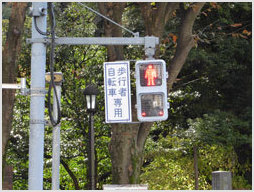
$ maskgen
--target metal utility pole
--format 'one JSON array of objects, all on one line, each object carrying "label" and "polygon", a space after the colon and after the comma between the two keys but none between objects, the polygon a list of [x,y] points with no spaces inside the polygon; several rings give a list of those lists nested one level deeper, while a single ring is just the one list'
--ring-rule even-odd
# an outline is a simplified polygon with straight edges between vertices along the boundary
[{"label": "metal utility pole", "polygon": [[[29,147],[29,167],[28,180],[29,190],[43,190],[43,166],[44,144],[44,129],[45,123],[44,119],[45,101],[45,78],[46,56],[46,46],[44,43],[36,42],[32,43],[31,60],[31,86],[30,93],[31,91],[30,112],[30,124]],[[36,29],[34,20],[36,19],[36,22],[39,29],[46,32],[47,23],[46,18],[47,6],[47,2],[37,2],[32,4],[32,39],[40,38],[44,38],[45,36],[40,34]]]},{"label": "metal utility pole", "polygon": [[[52,154],[52,190],[59,190],[60,182],[60,176],[59,172],[60,166],[60,132],[61,124],[57,124],[59,125],[53,126],[53,135]],[[61,87],[63,79],[63,76],[61,72],[54,72],[54,81],[56,86],[56,90],[59,103],[60,106],[61,104]],[[55,92],[53,92],[53,118],[56,119],[58,118],[57,99],[56,98]],[[46,76],[46,82],[49,83],[50,83],[51,77],[50,73],[47,73]]]}]

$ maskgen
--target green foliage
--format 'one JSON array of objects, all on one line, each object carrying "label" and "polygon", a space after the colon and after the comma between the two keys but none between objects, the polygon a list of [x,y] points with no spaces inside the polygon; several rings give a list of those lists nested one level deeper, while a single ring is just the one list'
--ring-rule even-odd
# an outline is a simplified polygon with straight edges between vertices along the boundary
[{"label": "green foliage", "polygon": [[10,20],[4,19],[2,21],[2,47],[4,45],[6,40],[7,32],[9,21]]},{"label": "green foliage", "polygon": [[[106,56],[106,51],[105,47],[93,46],[56,46],[55,70],[63,72],[65,81],[62,86],[62,95],[61,102],[62,110],[61,133],[61,159],[67,166],[77,180],[80,189],[87,189],[87,148],[89,123],[88,114],[85,110],[85,100],[82,91],[90,82],[96,83],[102,93],[98,97],[98,112],[95,116],[95,121],[94,125],[95,129],[96,144],[96,156],[98,173],[98,188],[102,188],[103,184],[111,181],[111,164],[107,147],[109,142],[109,126],[101,122],[105,122],[103,113],[104,107],[103,87],[101,86],[103,82],[103,69],[102,64],[105,60]],[[29,97],[17,96],[16,99],[13,127],[14,127],[9,144],[7,159],[7,163],[13,165],[14,169],[14,189],[27,189],[28,175],[28,155],[29,113]],[[89,11],[75,3],[56,3],[56,20],[57,27],[56,32],[57,36],[94,36],[96,25],[92,21],[96,16]],[[25,43],[26,38],[30,38],[31,18],[27,17],[24,31],[23,44],[18,63],[18,75],[28,77],[28,85],[29,87],[30,63],[30,56],[31,46]],[[51,189],[52,143],[52,127],[45,126],[45,133],[44,184],[43,189]],[[75,189],[73,180],[70,176],[65,167],[61,163],[60,172],[60,189]],[[46,103],[46,119],[48,119],[47,101]],[[89,6],[95,6],[92,2]],[[47,72],[50,68],[47,64]],[[47,56],[50,50],[48,48]],[[3,26],[7,27],[7,23]]]},{"label": "green foliage", "polygon": [[13,166],[13,174],[14,172],[13,181],[13,189],[16,190],[23,190],[27,189],[28,185],[27,181],[28,177],[28,152],[29,144],[28,146],[29,134],[29,128],[28,130],[29,122],[29,112],[30,114],[29,106],[30,98],[28,97],[20,96],[17,91],[15,105],[13,111],[14,115],[13,124],[13,128],[11,132],[11,137],[8,143],[6,154],[6,163]]},{"label": "green foliage", "polygon": [[[193,145],[191,141],[193,139],[176,136],[174,134],[166,137],[160,137],[158,141],[154,142],[150,137],[147,141],[146,148],[143,172],[141,175],[141,183],[148,183],[150,190],[189,190],[193,190],[195,186],[194,179]],[[198,162],[199,176],[199,189],[204,190],[211,190],[212,171],[222,170],[230,171],[234,174],[233,181],[233,185],[234,189],[239,189],[241,188],[250,189],[250,185],[239,172],[242,166],[238,163],[237,155],[232,146],[220,145],[215,143],[210,145],[209,144],[199,143],[198,148],[198,152],[199,158]],[[242,181],[242,184],[238,181]]]},{"label": "green foliage", "polygon": [[[251,24],[251,6],[247,3],[206,3],[201,14],[195,23],[194,28],[198,36],[198,48],[192,49],[186,62],[180,73],[171,93],[169,93],[170,111],[168,121],[156,123],[152,129],[146,147],[146,155],[142,177],[144,182],[148,182],[151,189],[177,189],[182,187],[172,183],[168,186],[172,179],[168,179],[167,183],[163,183],[162,178],[170,178],[175,174],[180,172],[179,168],[169,171],[169,166],[165,167],[165,163],[160,162],[168,162],[174,166],[180,165],[185,157],[191,162],[193,161],[192,154],[192,146],[199,146],[199,183],[201,188],[206,189],[211,189],[211,172],[218,170],[229,170],[233,172],[233,185],[234,189],[250,189],[251,179],[251,150],[252,146],[251,141],[251,97],[252,77],[251,73],[252,69],[251,50],[251,35],[248,36]],[[177,32],[176,24],[180,21],[175,18],[168,23],[170,27],[165,29],[166,35],[161,47],[162,57],[167,60],[171,59],[175,51],[177,45],[173,39]],[[162,144],[167,140],[174,140],[175,136],[181,141],[182,145],[174,148],[173,141],[166,146]],[[181,150],[183,154],[183,159],[179,158],[176,151],[174,155],[169,155],[173,149]],[[190,177],[185,173],[183,177],[188,178],[194,182],[194,176]],[[165,154],[165,147],[171,149],[167,151],[168,157]],[[157,170],[161,171],[161,177],[157,174]],[[194,189],[194,184],[192,183],[189,189]],[[181,15],[180,9],[176,15]],[[188,2],[184,6],[191,6]],[[160,170],[167,170],[165,174]],[[193,175],[194,168],[190,171]],[[189,169],[183,168],[185,172]],[[171,160],[176,157],[175,161]]]},{"label": "green foliage", "polygon": [[[141,179],[142,183],[149,183],[149,189],[153,189],[160,190],[158,189],[169,190],[193,190],[195,186],[194,179],[194,170],[192,145],[190,145],[190,138],[181,138],[171,135],[173,136],[162,137],[156,142],[155,142],[149,138],[146,144],[145,163],[150,163],[143,168],[143,174],[141,175]],[[211,175],[212,171],[221,170],[229,170],[233,172],[233,174],[239,165],[237,162],[237,157],[233,149],[229,147],[222,146],[214,144],[210,145],[204,144],[206,145],[199,145],[199,151],[198,149],[199,157],[198,165],[199,167],[199,189],[206,190],[211,189]]]},{"label": "green foliage", "polygon": [[2,18],[3,20],[8,19],[9,19],[9,18],[11,14],[11,5],[9,3],[5,2],[3,2],[2,5]]},{"label": "green foliage", "polygon": [[191,180],[191,175],[189,175],[191,167],[191,163],[184,155],[185,152],[182,147],[181,142],[178,137],[165,137],[167,138],[162,138],[157,142],[155,142],[150,139],[146,142],[146,149],[145,158],[144,162],[146,163],[152,160],[152,161],[149,165],[144,167],[143,170],[144,173],[141,176],[141,183],[148,183],[150,190],[162,190],[160,189],[166,190],[170,189],[171,190],[178,190],[191,189],[193,185],[193,180]]},{"label": "green foliage", "polygon": [[251,138],[249,134],[245,134],[241,133],[241,130],[248,130],[249,126],[249,122],[243,121],[239,119],[233,115],[226,112],[216,111],[212,114],[208,115],[207,114],[202,118],[198,118],[194,120],[189,119],[188,121],[189,125],[190,128],[189,128],[188,132],[194,132],[198,140],[205,143],[211,144],[216,143],[222,145],[230,146],[234,146],[236,147],[240,145],[247,144],[251,145]]},{"label": "green foliage", "polygon": [[[168,121],[154,123],[145,147],[144,165],[142,169],[141,183],[149,183],[149,189],[194,189],[193,147],[198,145],[199,189],[211,189],[211,171],[228,170],[233,172],[233,189],[251,189],[251,117],[252,80],[251,31],[251,3],[207,3],[194,26],[194,31],[197,35],[197,47],[191,51],[187,60],[169,96],[171,107]],[[108,145],[110,141],[110,125],[106,124],[104,117],[103,70],[102,63],[107,60],[106,47],[92,45],[94,46],[56,46],[55,71],[63,71],[64,79],[61,102],[62,108],[61,135],[61,160],[65,162],[78,182],[80,189],[87,189],[87,150],[89,119],[85,107],[85,102],[82,90],[91,82],[97,84],[100,91],[98,98],[98,111],[95,116],[95,122],[97,181],[97,188],[101,189],[103,184],[110,184],[112,180],[110,155],[108,149]],[[7,163],[13,165],[14,172],[13,189],[18,190],[26,190],[28,186],[29,106],[29,98],[17,94],[14,110],[14,120],[6,158]],[[55,3],[56,17],[56,35],[60,37],[85,37],[102,36],[100,18],[76,3]],[[176,11],[166,26],[165,31],[160,47],[161,56],[169,65],[176,51],[180,20],[184,12],[193,3],[182,3],[182,8]],[[22,48],[18,63],[18,77],[27,77],[27,83],[30,84],[31,45],[25,43],[26,39],[31,37],[31,18],[27,16],[22,41]],[[123,17],[123,25],[133,31],[139,31],[141,37],[145,34],[144,22],[141,18],[141,11],[135,3],[128,2]],[[51,189],[52,127],[45,126],[44,189]],[[64,190],[71,190],[75,189],[73,180],[62,163],[60,169],[60,188]],[[131,60],[142,59],[144,54],[142,47],[124,46],[125,58]],[[3,43],[5,42],[8,23],[8,19],[3,19],[2,25]],[[92,8],[97,9],[96,3],[86,3]],[[132,76],[134,75],[134,62],[131,62]],[[132,78],[132,87],[135,87],[135,79]],[[48,113],[46,104],[46,118],[48,118]],[[158,3],[150,2],[153,7]],[[47,49],[47,56],[51,50]],[[124,32],[124,36],[130,35]]]}]

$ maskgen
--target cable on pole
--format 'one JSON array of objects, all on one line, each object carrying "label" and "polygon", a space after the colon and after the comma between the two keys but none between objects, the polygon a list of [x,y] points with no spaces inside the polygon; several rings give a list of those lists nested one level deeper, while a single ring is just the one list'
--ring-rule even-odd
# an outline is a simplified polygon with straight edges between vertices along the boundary
[{"label": "cable on pole", "polygon": [[50,32],[45,32],[41,31],[37,25],[37,17],[39,16],[34,16],[34,22],[35,28],[39,34],[40,33],[42,35],[43,35],[47,36],[51,34]]},{"label": "cable on pole", "polygon": [[[57,94],[56,87],[54,80],[54,65],[55,47],[55,19],[53,3],[51,1],[49,4],[48,2],[49,13],[51,24],[51,31],[49,32],[44,32],[41,30],[39,28],[37,24],[37,17],[40,17],[38,16],[34,16],[34,24],[35,28],[39,34],[47,36],[51,34],[51,42],[50,59],[50,73],[51,79],[49,84],[48,95],[48,108],[50,119],[52,125],[55,126],[59,124],[61,119],[61,114],[60,105]],[[57,105],[57,119],[55,120],[52,113],[51,97],[51,93],[53,87],[53,89],[55,94]]]},{"label": "cable on pole", "polygon": [[[55,126],[59,124],[61,119],[61,114],[60,105],[57,94],[56,87],[54,79],[54,65],[55,47],[55,19],[53,3],[47,3],[50,5],[48,6],[50,10],[49,13],[51,24],[51,35],[52,41],[51,41],[50,60],[50,76],[51,76],[49,85],[48,94],[48,108],[50,119],[51,122],[53,126]],[[54,91],[57,104],[57,119],[55,120],[52,113],[51,97],[51,93],[52,87]]]},{"label": "cable on pole", "polygon": [[114,24],[130,33],[135,37],[139,37],[139,32],[134,33],[134,32],[126,28],[112,20],[98,12],[91,8],[80,2],[76,2],[79,4],[83,6],[94,13],[100,16]]}]

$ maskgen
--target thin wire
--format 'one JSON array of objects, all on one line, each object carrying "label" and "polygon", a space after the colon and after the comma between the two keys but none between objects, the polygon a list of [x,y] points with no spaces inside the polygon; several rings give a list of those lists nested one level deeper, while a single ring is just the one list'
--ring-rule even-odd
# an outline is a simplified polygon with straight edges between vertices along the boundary
[{"label": "thin wire", "polygon": [[139,33],[137,33],[139,32],[135,33],[132,31],[126,28],[112,20],[98,12],[87,6],[82,3],[78,2],[77,3],[83,6],[89,10],[100,16],[116,25],[125,30],[134,35],[134,37],[139,37]]}]

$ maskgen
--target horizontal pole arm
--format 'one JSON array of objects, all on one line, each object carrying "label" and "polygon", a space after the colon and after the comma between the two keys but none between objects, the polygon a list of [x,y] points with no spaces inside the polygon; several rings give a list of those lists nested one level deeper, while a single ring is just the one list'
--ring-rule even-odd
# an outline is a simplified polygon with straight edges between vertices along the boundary
[{"label": "horizontal pole arm", "polygon": [[21,89],[21,84],[11,84],[3,83],[2,85],[2,89]]},{"label": "horizontal pole arm", "polygon": [[[144,45],[148,42],[146,41],[151,41],[155,43],[156,45],[159,44],[159,39],[160,38],[151,36],[149,37],[83,37],[59,37],[55,39],[55,43],[58,45],[105,45]],[[36,38],[32,39],[27,39],[27,43],[51,43],[51,39],[47,38]]]}]

